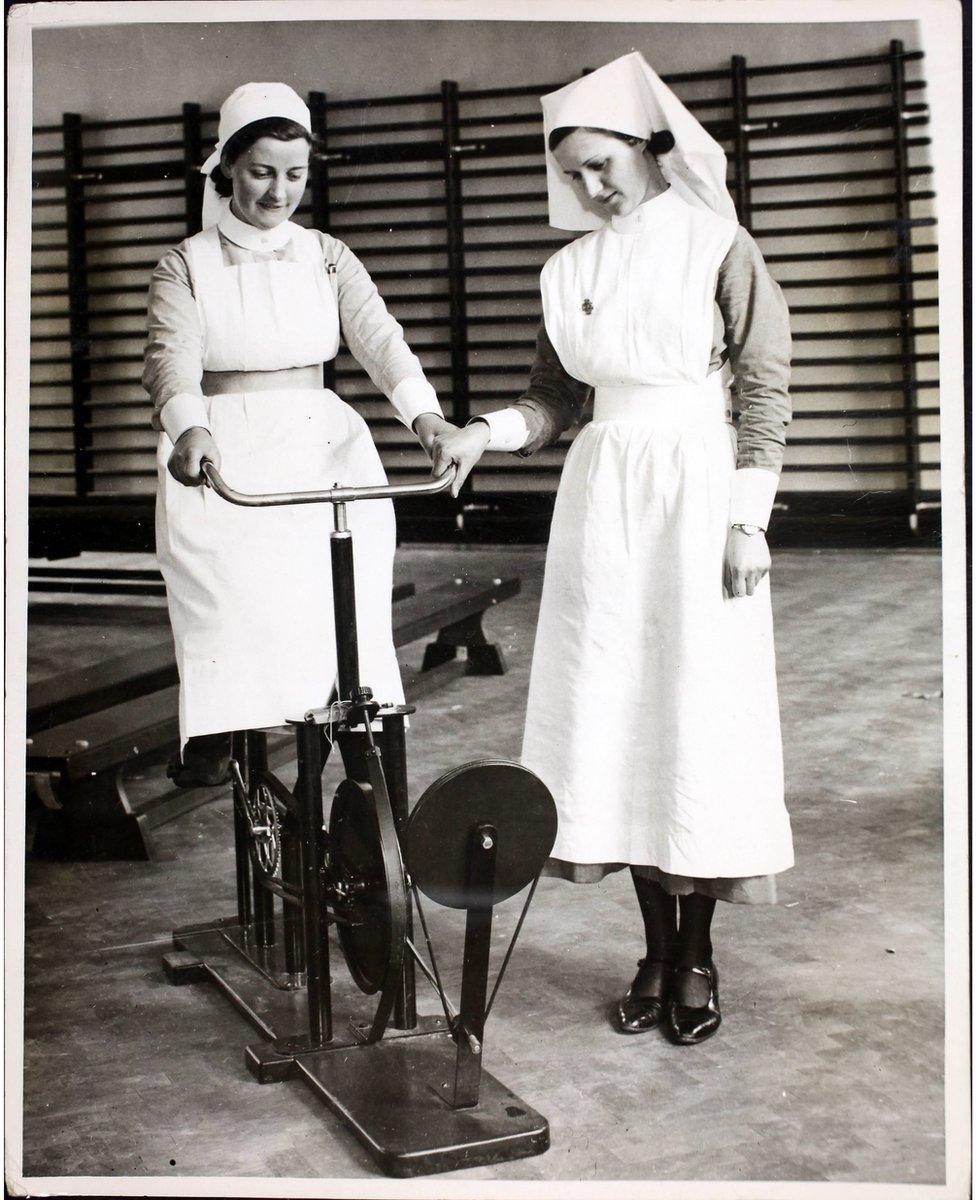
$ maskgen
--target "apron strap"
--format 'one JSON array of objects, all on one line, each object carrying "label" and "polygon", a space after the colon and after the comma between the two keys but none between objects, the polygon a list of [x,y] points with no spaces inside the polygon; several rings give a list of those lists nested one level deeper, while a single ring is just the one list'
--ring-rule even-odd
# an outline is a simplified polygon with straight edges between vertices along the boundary
[{"label": "apron strap", "polygon": [[223,255],[217,227],[211,226],[187,240],[190,264],[191,278],[202,330],[206,329],[205,309],[202,300],[202,294],[209,278],[215,277],[217,272],[223,268]]},{"label": "apron strap", "polygon": [[336,265],[328,256],[315,232],[304,227],[295,225],[296,232],[293,236],[294,243],[299,257],[321,262],[330,287],[337,311],[338,313],[338,285]]}]

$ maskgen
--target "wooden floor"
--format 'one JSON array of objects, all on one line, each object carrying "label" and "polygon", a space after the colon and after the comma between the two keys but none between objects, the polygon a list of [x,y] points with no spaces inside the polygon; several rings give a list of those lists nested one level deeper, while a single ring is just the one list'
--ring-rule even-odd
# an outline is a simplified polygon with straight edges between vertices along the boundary
[{"label": "wooden floor", "polygon": [[[714,928],[725,1022],[718,1036],[698,1048],[675,1048],[657,1034],[623,1039],[607,1026],[605,1008],[627,985],[641,948],[632,886],[622,873],[588,888],[544,879],[488,1027],[486,1067],[551,1121],[552,1147],[543,1157],[455,1174],[469,1180],[776,1180],[938,1183],[944,1180],[941,721],[939,560],[933,553],[780,552],[774,566],[774,597],[789,803],[798,865],[781,878],[779,906],[758,908],[719,905]],[[203,987],[170,987],[159,966],[172,926],[230,913],[234,902],[229,801],[220,799],[157,831],[166,860],[150,864],[28,864],[24,1166],[27,1176],[209,1175],[364,1179],[375,1174],[368,1157],[299,1083],[258,1086],[244,1068],[242,1048],[255,1035],[218,997]],[[427,699],[410,732],[412,795],[450,766],[482,755],[517,756],[541,575],[541,549],[404,549],[398,571],[421,584],[460,574],[521,574],[524,593],[491,613],[489,625],[511,664],[505,677],[457,680]],[[73,626],[56,639],[35,638],[32,671],[92,653],[89,631]],[[459,957],[457,916],[440,909],[434,920],[446,963]],[[366,1011],[336,955],[337,1012]],[[496,940],[503,947],[519,909],[511,901],[500,910]],[[422,648],[415,644],[401,656],[416,667]],[[456,993],[458,970],[450,968],[446,985]]]}]

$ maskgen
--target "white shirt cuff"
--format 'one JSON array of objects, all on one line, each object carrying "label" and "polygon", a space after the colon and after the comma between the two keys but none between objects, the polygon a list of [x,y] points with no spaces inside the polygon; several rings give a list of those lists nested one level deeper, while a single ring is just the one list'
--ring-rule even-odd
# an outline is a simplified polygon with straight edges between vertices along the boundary
[{"label": "white shirt cuff", "polygon": [[730,507],[730,524],[744,524],[757,525],[763,529],[767,529],[774,500],[779,481],[779,474],[760,468],[740,468],[735,471],[732,483]]},{"label": "white shirt cuff", "polygon": [[413,423],[422,413],[432,413],[443,416],[443,412],[435,391],[431,384],[425,378],[412,376],[403,379],[394,388],[390,401],[403,424],[412,429]]},{"label": "white shirt cuff", "polygon": [[174,445],[181,435],[190,428],[198,426],[210,431],[209,418],[205,402],[201,394],[183,393],[171,397],[162,407],[159,414],[160,424]]},{"label": "white shirt cuff", "polygon": [[517,451],[525,445],[529,438],[529,430],[523,413],[518,409],[512,407],[477,416],[477,420],[488,423],[490,434],[486,449],[494,451]]}]

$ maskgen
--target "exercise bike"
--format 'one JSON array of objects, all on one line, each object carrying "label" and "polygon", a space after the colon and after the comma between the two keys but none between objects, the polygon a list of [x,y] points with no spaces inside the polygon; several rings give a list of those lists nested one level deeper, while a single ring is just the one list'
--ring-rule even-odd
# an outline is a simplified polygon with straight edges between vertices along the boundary
[{"label": "exercise bike", "polygon": [[[290,720],[297,749],[297,781],[291,789],[270,768],[266,731],[240,731],[232,740],[237,915],[177,929],[163,966],[170,983],[213,983],[263,1036],[245,1049],[246,1066],[261,1084],[300,1078],[357,1137],[385,1173],[402,1178],[542,1154],[549,1146],[548,1121],[482,1068],[485,1026],[556,834],[556,809],[550,793],[536,775],[518,764],[500,759],[462,764],[433,783],[410,810],[407,787],[405,720],[415,706],[380,703],[359,675],[352,536],[347,524],[347,504],[375,499],[436,494],[449,488],[454,473],[420,484],[253,495],[229,487],[212,463],[204,463],[205,483],[227,502],[248,506],[329,503],[335,518],[330,540],[338,677],[332,702]],[[466,913],[460,997],[455,1006],[443,986],[422,897]],[[333,1018],[329,928],[333,928],[353,981],[373,1002],[371,1013],[336,1028]],[[527,888],[527,895],[489,996],[488,987],[493,907]],[[322,773],[334,745],[340,749],[345,776],[335,793],[325,827]],[[428,979],[440,1001],[441,1015],[417,1015],[415,969]],[[415,913],[425,941],[426,958],[415,943]]]}]

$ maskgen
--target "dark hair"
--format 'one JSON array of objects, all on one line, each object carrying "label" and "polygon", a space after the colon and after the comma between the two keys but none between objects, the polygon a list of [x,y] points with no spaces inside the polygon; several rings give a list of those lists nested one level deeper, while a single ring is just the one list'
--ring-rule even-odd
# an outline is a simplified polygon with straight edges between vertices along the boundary
[{"label": "dark hair", "polygon": [[[582,128],[617,139],[631,146],[635,146],[646,140],[645,139],[611,130],[591,127],[558,127],[550,133],[548,141],[549,151],[553,152],[575,129]],[[650,153],[656,156],[668,153],[675,146],[675,139],[670,130],[664,129],[652,133],[647,142],[647,147]]]},{"label": "dark hair", "polygon": [[[259,140],[264,137],[270,137],[282,141],[289,141],[303,139],[314,149],[315,139],[306,128],[291,119],[280,117],[268,117],[249,123],[234,133],[228,140],[223,149],[221,157],[222,161],[231,165]],[[233,191],[232,182],[223,172],[219,164],[211,173],[210,177],[218,194],[223,197],[230,197]]]}]

